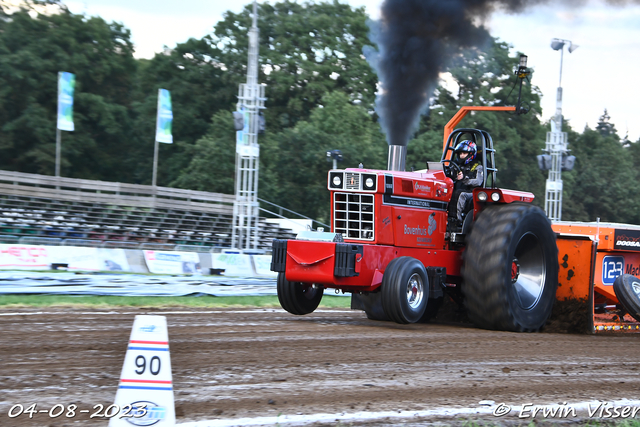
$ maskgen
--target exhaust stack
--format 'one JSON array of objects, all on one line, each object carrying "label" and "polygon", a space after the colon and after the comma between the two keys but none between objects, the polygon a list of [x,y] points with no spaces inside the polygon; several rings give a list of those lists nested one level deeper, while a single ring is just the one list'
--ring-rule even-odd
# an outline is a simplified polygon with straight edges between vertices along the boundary
[{"label": "exhaust stack", "polygon": [[388,170],[393,171],[405,171],[406,150],[407,148],[406,146],[396,145],[389,145],[388,164]]}]

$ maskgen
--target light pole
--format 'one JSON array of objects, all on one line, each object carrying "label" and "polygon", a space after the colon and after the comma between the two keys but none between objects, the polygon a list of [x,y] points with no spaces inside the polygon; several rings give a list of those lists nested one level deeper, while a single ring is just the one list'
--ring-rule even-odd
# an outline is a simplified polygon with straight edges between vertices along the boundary
[{"label": "light pole", "polygon": [[253,1],[252,25],[249,31],[249,48],[246,83],[240,84],[238,97],[237,110],[234,117],[237,126],[236,141],[236,182],[232,235],[232,249],[253,250],[258,248],[259,205],[258,196],[259,150],[258,137],[261,127],[260,110],[264,109],[265,95],[265,84],[258,84],[259,57],[259,37],[257,7],[257,0]]},{"label": "light pole", "polygon": [[555,116],[556,124],[559,130],[561,130],[562,122],[562,88],[561,86],[562,78],[563,58],[564,46],[568,44],[568,48],[569,54],[576,50],[579,46],[574,44],[568,40],[554,38],[551,42],[551,48],[556,51],[560,50],[561,54],[560,64],[559,83],[557,91],[556,108],[556,112]]},{"label": "light pole", "polygon": [[327,156],[327,161],[331,162],[332,160],[333,164],[333,170],[337,169],[337,162],[343,160],[343,156],[342,155],[341,150],[334,149],[334,150],[326,152]]},{"label": "light pole", "polygon": [[573,161],[567,161],[567,133],[562,131],[562,89],[561,84],[564,46],[568,44],[568,50],[571,54],[578,46],[567,40],[553,38],[551,42],[552,49],[561,51],[559,86],[557,90],[556,107],[555,115],[551,122],[551,132],[547,133],[545,150],[546,154],[546,161],[542,163],[549,169],[549,174],[546,183],[545,208],[546,213],[550,220],[555,221],[561,221],[563,183],[561,177],[561,170],[570,170],[569,165],[573,166]]}]

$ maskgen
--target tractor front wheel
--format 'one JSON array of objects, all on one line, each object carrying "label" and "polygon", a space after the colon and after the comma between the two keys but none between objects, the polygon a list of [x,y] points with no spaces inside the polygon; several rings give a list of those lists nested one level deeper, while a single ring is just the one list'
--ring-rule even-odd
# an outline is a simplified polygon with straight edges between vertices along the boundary
[{"label": "tractor front wheel", "polygon": [[403,324],[414,323],[420,320],[424,314],[429,296],[429,284],[426,269],[420,261],[411,257],[401,257],[390,261],[384,273],[381,288],[382,305],[385,315],[394,322]]},{"label": "tractor front wheel", "polygon": [[279,301],[283,309],[292,314],[297,315],[303,315],[311,313],[318,307],[323,295],[323,287],[317,287],[312,284],[297,282],[290,282],[285,278],[285,274],[280,272],[277,278],[277,293]]},{"label": "tractor front wheel", "polygon": [[624,274],[617,277],[613,284],[614,293],[626,311],[635,319],[640,322],[640,279],[630,274]]},{"label": "tractor front wheel", "polygon": [[543,327],[551,314],[557,288],[558,266],[556,239],[549,220],[541,209],[533,205],[515,203],[513,204],[488,206],[479,216],[470,234],[464,256],[462,289],[469,318],[478,326],[487,329],[514,331],[538,331]]}]

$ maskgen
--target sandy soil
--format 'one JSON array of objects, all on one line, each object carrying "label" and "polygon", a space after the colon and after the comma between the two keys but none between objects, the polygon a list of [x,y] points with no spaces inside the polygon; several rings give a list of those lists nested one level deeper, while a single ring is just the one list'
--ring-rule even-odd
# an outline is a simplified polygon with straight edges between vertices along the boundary
[{"label": "sandy soil", "polygon": [[4,309],[0,313],[0,426],[46,426],[107,425],[104,421],[89,420],[87,415],[52,419],[46,414],[9,418],[7,414],[12,405],[37,403],[39,408],[73,404],[89,409],[97,404],[111,405],[114,398],[135,314],[163,314],[167,317],[178,423],[189,421],[298,414],[332,413],[366,411],[413,411],[439,407],[477,406],[479,401],[487,399],[512,405],[575,402],[594,400],[640,399],[640,335],[613,336],[549,333],[523,334],[487,331],[465,326],[445,324],[402,325],[367,320],[361,311],[324,310],[305,316],[294,316],[277,309],[223,309],[178,311],[168,310]]}]

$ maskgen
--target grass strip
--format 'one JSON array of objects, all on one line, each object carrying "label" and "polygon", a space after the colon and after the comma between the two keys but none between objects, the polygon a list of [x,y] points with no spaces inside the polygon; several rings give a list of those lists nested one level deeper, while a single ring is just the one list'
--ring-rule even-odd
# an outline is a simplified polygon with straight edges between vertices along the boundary
[{"label": "grass strip", "polygon": [[[76,307],[97,308],[120,307],[225,307],[280,307],[277,296],[226,296],[218,297],[209,295],[173,297],[155,296],[109,296],[87,295],[52,295],[6,294],[0,296],[0,309],[27,307]],[[327,295],[323,297],[320,307],[329,308],[350,308],[350,298]]]}]

